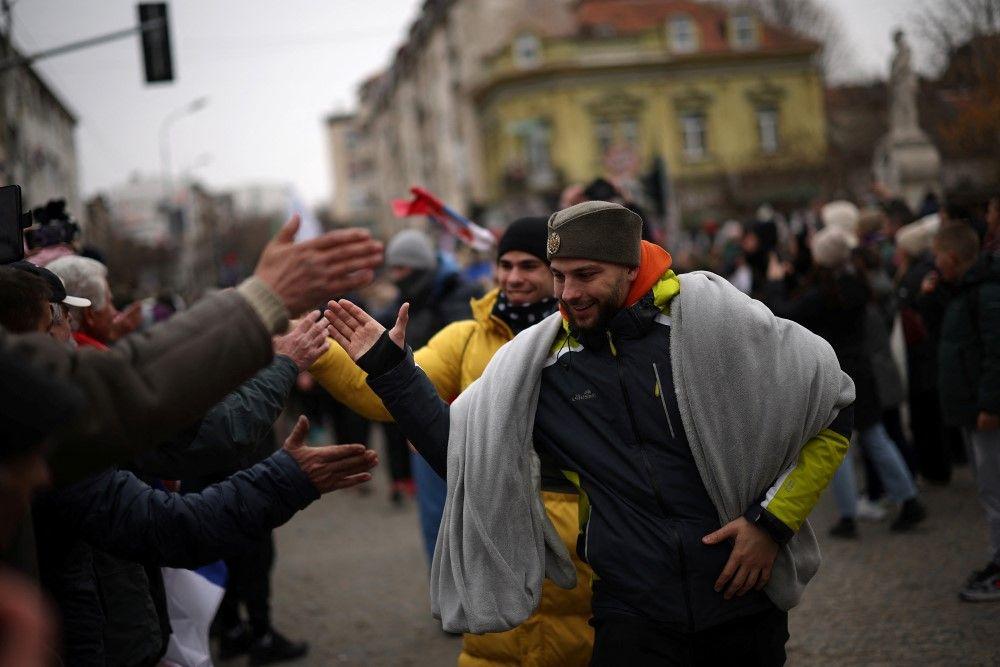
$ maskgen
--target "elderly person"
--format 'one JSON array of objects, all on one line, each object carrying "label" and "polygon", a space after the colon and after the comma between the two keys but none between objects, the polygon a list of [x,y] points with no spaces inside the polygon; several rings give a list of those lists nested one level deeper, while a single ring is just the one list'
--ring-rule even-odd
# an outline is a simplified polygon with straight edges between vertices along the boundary
[{"label": "elderly person", "polygon": [[90,307],[71,307],[70,312],[73,337],[80,346],[87,347],[105,348],[117,339],[115,332],[115,320],[119,313],[112,303],[112,296],[107,280],[107,267],[99,261],[84,257],[72,255],[58,258],[46,267],[61,278],[70,293],[81,296],[91,302]]},{"label": "elderly person", "polygon": [[12,268],[34,274],[46,281],[50,291],[50,300],[51,322],[47,330],[56,340],[73,348],[76,346],[69,319],[69,307],[85,308],[91,305],[90,300],[67,294],[64,283],[58,276],[47,269],[27,261],[23,260],[8,265]]}]

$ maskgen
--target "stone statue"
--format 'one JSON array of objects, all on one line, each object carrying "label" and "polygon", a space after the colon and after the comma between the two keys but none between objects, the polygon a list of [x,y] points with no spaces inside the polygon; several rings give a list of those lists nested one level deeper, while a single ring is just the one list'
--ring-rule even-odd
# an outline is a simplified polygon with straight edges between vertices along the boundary
[{"label": "stone statue", "polygon": [[873,159],[873,176],[895,195],[903,198],[915,211],[924,197],[929,191],[941,195],[941,160],[940,153],[920,127],[917,108],[918,79],[912,65],[912,52],[902,31],[897,30],[892,37],[896,47],[892,60],[888,85],[889,101],[889,131],[877,145]]},{"label": "stone statue", "polygon": [[890,133],[898,137],[911,137],[920,135],[916,102],[918,81],[912,65],[912,51],[900,29],[894,33],[894,41],[896,48],[891,64],[889,87],[890,91]]}]

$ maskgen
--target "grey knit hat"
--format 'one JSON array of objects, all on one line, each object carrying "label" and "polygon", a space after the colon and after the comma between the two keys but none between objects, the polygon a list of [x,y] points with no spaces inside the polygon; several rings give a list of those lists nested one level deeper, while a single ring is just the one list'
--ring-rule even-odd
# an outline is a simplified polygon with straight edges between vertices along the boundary
[{"label": "grey knit hat", "polygon": [[815,233],[811,241],[811,250],[814,263],[819,266],[832,269],[837,268],[847,263],[850,259],[852,251],[858,244],[856,236],[840,227],[834,226],[828,226]]},{"label": "grey knit hat", "polygon": [[641,250],[642,219],[635,213],[619,204],[602,201],[587,201],[557,212],[549,218],[548,227],[547,255],[549,260],[556,258],[590,259],[633,267],[640,264]]},{"label": "grey knit hat", "polygon": [[392,267],[408,267],[419,270],[430,270],[435,268],[437,263],[434,247],[430,238],[423,232],[413,229],[409,229],[398,233],[388,242],[385,251],[385,265]]}]

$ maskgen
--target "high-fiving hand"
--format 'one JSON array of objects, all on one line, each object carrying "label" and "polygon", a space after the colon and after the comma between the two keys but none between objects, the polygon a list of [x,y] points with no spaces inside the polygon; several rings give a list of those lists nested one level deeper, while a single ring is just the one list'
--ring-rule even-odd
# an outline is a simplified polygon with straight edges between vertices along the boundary
[{"label": "high-fiving hand", "polygon": [[335,294],[342,294],[370,283],[373,277],[373,269],[382,263],[383,245],[372,239],[369,231],[361,229],[342,229],[331,231],[309,240],[296,243],[294,239],[300,225],[299,216],[294,215],[281,229],[263,251],[254,272],[255,276],[267,285],[282,301],[293,318]]},{"label": "high-fiving hand", "polygon": [[327,338],[327,322],[320,315],[319,311],[311,311],[298,321],[291,323],[288,333],[273,338],[273,347],[275,355],[283,355],[289,357],[301,372],[307,369],[329,348],[329,342]]},{"label": "high-fiving hand", "polygon": [[283,448],[296,462],[319,492],[323,494],[336,490],[348,488],[370,481],[372,477],[369,471],[379,463],[376,452],[366,449],[364,445],[357,444],[333,445],[310,447],[305,444],[305,438],[309,428],[308,418],[300,416],[292,432],[286,440]]},{"label": "high-fiving hand", "polygon": [[[374,346],[385,331],[384,327],[362,309],[347,299],[336,301],[330,301],[324,315],[330,324],[329,331],[331,335],[344,349],[355,362]],[[408,320],[409,304],[404,302],[399,311],[394,327],[389,330],[389,338],[402,349],[405,347],[405,331]]]}]

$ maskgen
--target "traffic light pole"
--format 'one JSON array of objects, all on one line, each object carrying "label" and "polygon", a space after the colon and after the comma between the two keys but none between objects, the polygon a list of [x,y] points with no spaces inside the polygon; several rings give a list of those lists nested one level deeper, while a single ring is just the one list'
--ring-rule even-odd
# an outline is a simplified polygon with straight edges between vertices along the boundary
[{"label": "traffic light pole", "polygon": [[69,43],[65,45],[44,50],[28,56],[16,56],[10,57],[0,63],[0,72],[4,72],[9,69],[20,66],[29,65],[42,59],[126,38],[133,35],[157,30],[164,26],[166,19],[162,18],[156,18],[144,22],[134,27]]}]

